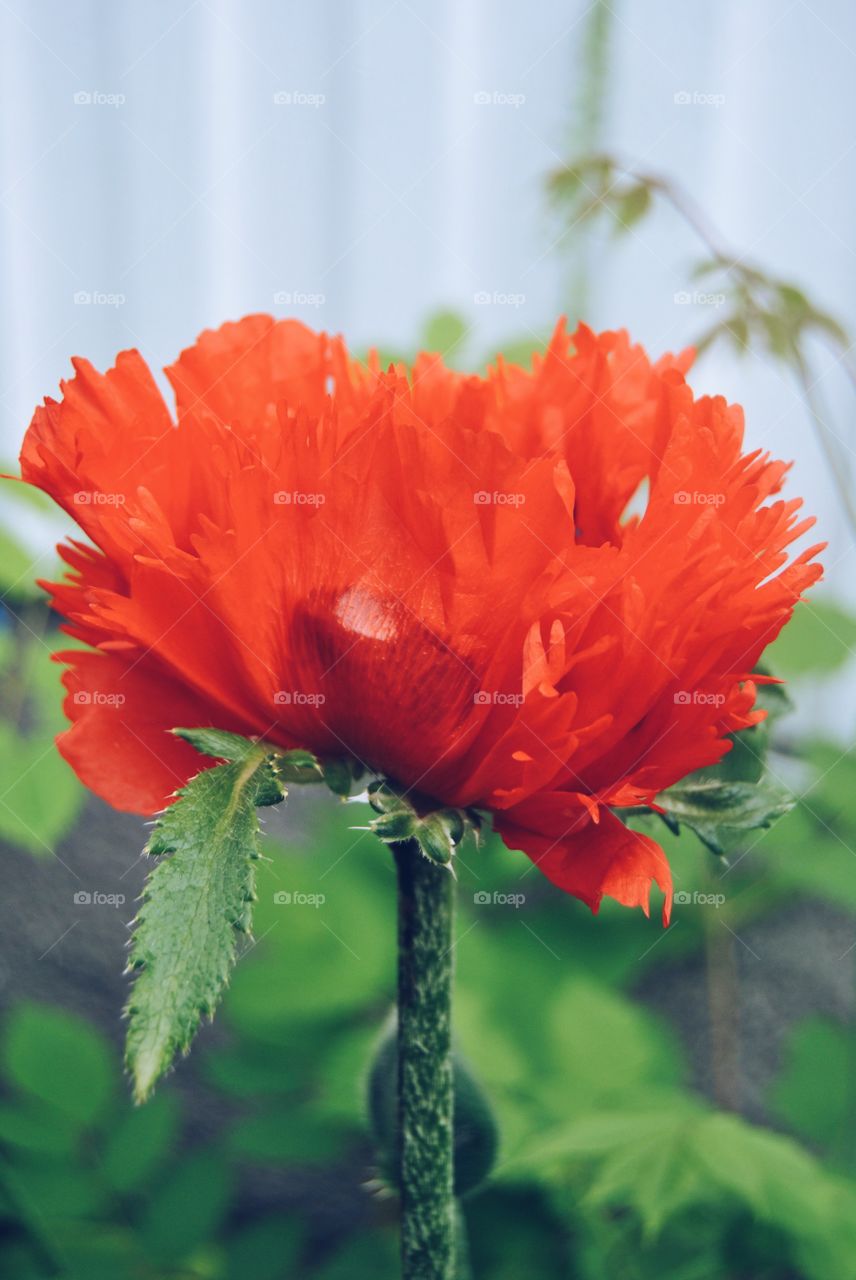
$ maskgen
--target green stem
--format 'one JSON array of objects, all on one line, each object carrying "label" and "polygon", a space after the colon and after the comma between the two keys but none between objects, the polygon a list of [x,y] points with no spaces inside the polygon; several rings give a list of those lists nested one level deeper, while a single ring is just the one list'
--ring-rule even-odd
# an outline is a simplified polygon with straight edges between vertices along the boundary
[{"label": "green stem", "polygon": [[392,845],[398,872],[398,944],[398,1116],[401,1206],[402,1280],[454,1280],[455,1210],[453,1192],[453,1108],[451,1038],[453,879],[449,871],[426,858],[412,840]]},{"label": "green stem", "polygon": [[466,1219],[461,1206],[461,1202],[458,1199],[455,1203],[455,1280],[472,1280]]}]

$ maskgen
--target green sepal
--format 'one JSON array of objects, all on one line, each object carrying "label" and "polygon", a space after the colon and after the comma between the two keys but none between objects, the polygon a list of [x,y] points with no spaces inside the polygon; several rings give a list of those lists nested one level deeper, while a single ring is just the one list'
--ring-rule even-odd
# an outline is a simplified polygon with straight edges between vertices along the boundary
[{"label": "green sepal", "polygon": [[457,841],[452,836],[452,823],[443,812],[436,812],[428,815],[420,822],[416,837],[424,854],[437,863],[447,864],[451,861]]},{"label": "green sepal", "polygon": [[415,837],[418,829],[419,819],[407,810],[403,809],[399,811],[382,814],[370,823],[371,830],[382,840],[386,842],[399,842]]},{"label": "green sepal", "polygon": [[321,764],[318,759],[312,752],[301,748],[288,751],[276,751],[273,755],[273,766],[277,775],[286,783],[305,784],[319,784],[325,781]]},{"label": "green sepal", "polygon": [[350,794],[353,781],[359,776],[360,771],[355,762],[343,759],[331,759],[323,762],[321,766],[323,779],[331,791],[338,796],[347,798]]},{"label": "green sepal", "polygon": [[481,817],[474,810],[455,808],[431,808],[428,801],[414,800],[409,792],[404,791],[387,779],[378,779],[369,786],[367,792],[369,803],[379,816],[370,822],[369,827],[383,842],[396,843],[409,839],[415,840],[424,856],[439,865],[451,866],[455,850],[469,831],[477,839],[481,824]]}]

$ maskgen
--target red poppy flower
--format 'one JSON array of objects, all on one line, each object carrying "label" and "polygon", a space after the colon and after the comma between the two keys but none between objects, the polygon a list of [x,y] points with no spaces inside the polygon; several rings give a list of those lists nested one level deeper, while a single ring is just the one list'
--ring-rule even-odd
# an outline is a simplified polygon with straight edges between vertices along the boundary
[{"label": "red poppy flower", "polygon": [[37,410],[22,449],[22,474],[71,513],[91,541],[60,548],[72,574],[50,589],[67,631],[89,647],[62,653],[70,727],[58,747],[85,783],[115,807],[152,814],[199,768],[200,757],[169,728],[210,725],[329,756],[349,756],[442,804],[487,809],[507,846],[524,850],[551,880],[597,909],[604,894],[647,910],[651,881],[671,896],[669,868],[658,844],[619,821],[621,807],[652,803],[660,791],[729,750],[728,734],[758,722],[752,669],[819,571],[810,548],[788,563],[787,546],[813,523],[796,518],[800,500],[775,500],[787,467],[758,452],[742,454],[742,411],[719,398],[695,399],[684,379],[688,356],[653,363],[622,333],[556,332],[547,353],[528,370],[500,362],[483,378],[452,373],[437,356],[420,355],[411,371],[367,368],[350,358],[342,342],[293,322],[253,316],[204,334],[167,372],[178,402],[176,426],[139,352],[124,352],[104,376],[81,359],[61,398]]}]

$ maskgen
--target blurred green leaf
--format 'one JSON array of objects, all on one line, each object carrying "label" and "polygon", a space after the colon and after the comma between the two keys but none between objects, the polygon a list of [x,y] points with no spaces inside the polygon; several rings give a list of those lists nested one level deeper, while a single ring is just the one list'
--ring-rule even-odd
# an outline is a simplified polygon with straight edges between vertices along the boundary
[{"label": "blurred green leaf", "polygon": [[400,1275],[400,1265],[398,1252],[397,1233],[391,1230],[384,1231],[376,1230],[352,1238],[331,1260],[321,1266],[313,1275],[313,1280],[397,1280]]},{"label": "blurred green leaf", "polygon": [[579,1273],[572,1263],[567,1230],[550,1205],[548,1197],[542,1189],[531,1184],[519,1183],[490,1188],[466,1204],[466,1224],[474,1276],[498,1280],[579,1280]]},{"label": "blurred green leaf", "polygon": [[[852,1031],[826,1019],[812,1016],[794,1029],[788,1042],[784,1065],[770,1092],[770,1105],[774,1114],[813,1145],[832,1147],[842,1135],[842,1125],[852,1113],[854,1084],[853,1073],[856,1057]],[[849,1145],[854,1141],[852,1132],[846,1139]]]},{"label": "blurred green leaf", "polygon": [[109,1047],[102,1037],[83,1019],[45,1005],[21,1004],[12,1011],[7,1026],[3,1049],[3,1062],[8,1077],[18,1088],[83,1126],[88,1126],[103,1118],[111,1102],[115,1084],[115,1074]]},{"label": "blurred green leaf", "polygon": [[788,677],[797,677],[805,675],[827,675],[841,668],[856,654],[856,617],[833,603],[813,601],[797,603],[791,620],[765,652],[765,661],[775,673]]},{"label": "blurred green leaf", "polygon": [[114,1190],[121,1193],[137,1191],[147,1184],[175,1148],[178,1122],[178,1102],[174,1095],[164,1093],[153,1099],[145,1108],[128,1109],[115,1124],[108,1137],[100,1164],[100,1172],[107,1184]]},{"label": "blurred green leaf", "polygon": [[29,581],[32,571],[33,557],[25,547],[6,529],[0,527],[0,594],[4,595],[25,589],[28,595],[32,590],[32,585]]},{"label": "blurred green leaf", "polygon": [[325,1119],[312,1105],[311,1100],[296,1098],[289,1103],[268,1103],[262,1114],[246,1117],[235,1124],[228,1137],[229,1149],[242,1157],[279,1164],[302,1164],[322,1162],[339,1156],[343,1150],[346,1136],[340,1126]]},{"label": "blurred green leaf", "polygon": [[51,660],[50,646],[37,634],[30,635],[23,626],[15,631],[0,632],[0,774],[3,778],[3,795],[0,801],[0,835],[36,854],[52,854],[55,842],[70,828],[81,806],[85,792],[70,767],[61,757],[54,746],[54,736],[67,725],[63,712],[59,669]]},{"label": "blurred green leaf", "polygon": [[615,202],[615,216],[618,223],[618,231],[628,231],[647,214],[651,206],[651,190],[645,183],[639,183],[624,191]]},{"label": "blurred green leaf", "polygon": [[424,327],[422,337],[422,346],[426,351],[439,353],[448,362],[452,362],[458,356],[469,331],[466,320],[459,313],[449,310],[441,310],[431,314]]},{"label": "blurred green leaf", "polygon": [[231,1178],[225,1163],[208,1152],[200,1151],[187,1158],[150,1193],[141,1225],[141,1237],[148,1252],[157,1262],[179,1262],[187,1259],[190,1254],[217,1231],[226,1212],[231,1192]]},{"label": "blurred green leaf", "polygon": [[[394,983],[395,931],[395,878],[390,855],[373,836],[357,836],[346,829],[349,822],[361,822],[359,806],[327,806],[316,823],[312,855],[289,853],[279,857],[272,843],[265,846],[272,859],[258,864],[258,902],[254,911],[258,943],[236,971],[226,998],[226,1014],[239,1031],[264,1039],[276,1034],[276,1029],[300,1020],[328,1018],[375,1004],[381,1009],[389,1003]],[[311,980],[271,981],[272,970],[282,975],[311,975]]]},{"label": "blurred green leaf", "polygon": [[299,1255],[302,1247],[303,1235],[299,1222],[278,1214],[240,1229],[230,1236],[226,1247],[228,1280],[280,1280],[284,1277],[297,1276]]},{"label": "blurred green leaf", "polygon": [[90,1170],[64,1163],[24,1162],[19,1161],[16,1166],[14,1176],[19,1193],[38,1206],[40,1214],[47,1220],[94,1217],[103,1210],[105,1198]]},{"label": "blurred green leaf", "polygon": [[24,1099],[14,1104],[0,1104],[0,1143],[38,1154],[62,1156],[68,1155],[74,1150],[79,1134],[79,1125],[65,1117],[59,1116],[34,1099]]},{"label": "blurred green leaf", "polygon": [[652,1084],[663,1087],[680,1077],[680,1058],[670,1034],[646,1011],[622,994],[581,978],[562,979],[550,1001],[547,1016],[556,1086],[572,1095],[574,1111],[607,1100],[637,1095]]},{"label": "blurred green leaf", "polygon": [[656,1109],[594,1113],[555,1131],[517,1166],[531,1165],[560,1180],[577,1177],[581,1168],[594,1168],[585,1201],[593,1206],[630,1209],[636,1214],[649,1241],[657,1238],[671,1220],[694,1207],[742,1206],[756,1218],[780,1228],[799,1245],[825,1232],[835,1232],[847,1221],[848,1199],[838,1195],[839,1185],[817,1162],[790,1139],[749,1124],[736,1115],[707,1111],[677,1095],[671,1103]]}]

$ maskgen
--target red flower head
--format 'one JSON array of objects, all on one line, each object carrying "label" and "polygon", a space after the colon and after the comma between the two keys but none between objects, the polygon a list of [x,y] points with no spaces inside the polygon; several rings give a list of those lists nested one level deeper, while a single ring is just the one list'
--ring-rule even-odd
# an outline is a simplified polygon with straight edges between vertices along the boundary
[{"label": "red flower head", "polygon": [[775,500],[787,467],[758,452],[742,454],[742,411],[717,397],[695,400],[683,377],[687,356],[653,363],[623,334],[557,330],[547,353],[528,370],[498,362],[485,378],[452,373],[436,356],[421,355],[411,371],[368,369],[352,359],[342,343],[294,322],[253,316],[204,334],[167,372],[177,397],[177,427],[139,353],[125,351],[105,376],[81,359],[60,400],[37,410],[22,449],[22,474],[71,513],[91,541],[60,548],[73,573],[50,590],[69,632],[89,647],[62,653],[70,726],[59,747],[85,784],[118,808],[152,814],[199,768],[200,757],[167,729],[212,725],[328,757],[347,756],[442,804],[489,810],[506,845],[524,850],[551,880],[597,909],[604,894],[646,909],[652,880],[671,898],[669,866],[657,843],[623,825],[616,811],[645,803],[689,772],[720,759],[731,734],[758,721],[752,669],[819,571],[810,548],[788,564],[787,546],[813,523],[798,520],[799,499]]}]

